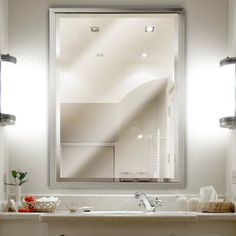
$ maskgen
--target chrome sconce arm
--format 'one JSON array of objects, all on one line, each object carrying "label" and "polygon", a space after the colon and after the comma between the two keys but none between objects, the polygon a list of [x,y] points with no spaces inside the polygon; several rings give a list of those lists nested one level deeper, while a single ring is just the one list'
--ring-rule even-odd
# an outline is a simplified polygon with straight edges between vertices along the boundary
[{"label": "chrome sconce arm", "polygon": [[16,120],[16,118],[15,116],[10,114],[6,114],[2,113],[2,62],[14,63],[15,64],[17,63],[17,59],[9,54],[0,54],[0,126],[5,127],[3,126],[10,125],[14,125]]},{"label": "chrome sconce arm", "polygon": [[220,66],[230,65],[231,64],[235,64],[234,68],[235,82],[235,99],[234,116],[232,116],[224,117],[220,118],[219,123],[220,123],[220,127],[224,128],[235,129],[236,127],[236,57],[226,57],[220,61]]},{"label": "chrome sconce arm", "polygon": [[1,62],[2,61],[8,62],[16,64],[17,62],[17,61],[16,57],[12,56],[9,54],[0,54],[1,58]]}]

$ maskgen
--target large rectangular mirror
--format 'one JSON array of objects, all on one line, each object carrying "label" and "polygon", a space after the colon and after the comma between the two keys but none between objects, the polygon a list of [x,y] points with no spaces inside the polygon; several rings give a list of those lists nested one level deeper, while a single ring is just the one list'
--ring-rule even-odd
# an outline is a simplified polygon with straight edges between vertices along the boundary
[{"label": "large rectangular mirror", "polygon": [[90,9],[51,9],[50,14],[50,178],[51,186],[64,187],[76,187],[106,184],[110,186],[156,184],[183,185],[184,179],[184,79],[183,71],[184,63],[184,19],[183,9],[176,9],[140,10],[104,10]]}]

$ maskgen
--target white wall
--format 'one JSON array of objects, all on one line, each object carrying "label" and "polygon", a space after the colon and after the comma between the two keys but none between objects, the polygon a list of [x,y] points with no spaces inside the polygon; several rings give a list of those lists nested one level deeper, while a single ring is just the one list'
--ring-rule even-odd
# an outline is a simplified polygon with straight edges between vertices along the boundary
[{"label": "white wall", "polygon": [[0,0],[0,52],[2,53],[6,53],[7,48],[8,44],[8,0]]},{"label": "white wall", "polygon": [[228,170],[228,179],[229,191],[226,193],[232,196],[232,201],[233,199],[235,203],[236,201],[236,185],[235,181],[233,184],[232,179],[232,172],[235,173],[236,171],[236,145],[235,147],[236,141],[236,130],[233,130],[231,134],[231,141],[229,147],[229,151]]},{"label": "white wall", "polygon": [[[5,128],[0,127],[0,201],[5,199],[5,195],[4,176],[6,176],[7,166],[7,150],[5,132]],[[8,1],[6,0],[0,0],[0,54],[3,53],[7,53],[8,37]]]},{"label": "white wall", "polygon": [[[48,146],[47,100],[48,78],[48,8],[58,6],[86,6],[90,7],[103,6],[123,6],[127,5],[135,7],[168,5],[173,6],[177,5],[185,8],[187,17],[186,71],[187,107],[186,123],[187,133],[187,184],[186,188],[177,191],[196,194],[201,186],[213,184],[218,192],[225,193],[226,169],[226,144],[229,133],[225,130],[219,128],[218,120],[226,110],[224,96],[227,92],[224,88],[223,78],[219,76],[219,60],[227,55],[228,35],[228,0],[222,0],[119,0],[42,0],[9,0],[10,27],[9,27],[11,51],[18,59],[17,81],[13,90],[14,94],[17,98],[16,110],[17,124],[9,130],[10,140],[10,146],[9,151],[11,168],[20,168],[29,172],[30,182],[23,187],[23,193],[47,193],[53,191],[49,189],[48,182],[49,173]],[[69,193],[86,192],[77,190],[71,191],[54,190],[54,192]],[[149,192],[161,192],[156,189]],[[109,192],[108,189],[102,192]],[[86,193],[93,192],[87,190]]]},{"label": "white wall", "polygon": [[236,56],[236,0],[230,0],[229,3],[229,56]]},{"label": "white wall", "polygon": [[[229,144],[228,162],[227,169],[227,185],[228,189],[227,193],[232,195],[234,201],[236,202],[236,183],[232,184],[232,171],[236,172],[236,129],[235,129],[230,132],[231,134],[231,140]],[[236,55],[236,0],[230,0],[229,9],[229,56],[235,57]]]},{"label": "white wall", "polygon": [[[8,168],[7,165],[8,158],[7,157],[7,150],[6,139],[5,135],[4,128],[1,127],[0,130],[0,164],[1,162],[0,169],[0,202],[6,199],[6,188],[4,184],[4,181],[6,181],[6,177],[7,173],[6,173]],[[0,206],[0,210],[1,212],[1,208]]]}]

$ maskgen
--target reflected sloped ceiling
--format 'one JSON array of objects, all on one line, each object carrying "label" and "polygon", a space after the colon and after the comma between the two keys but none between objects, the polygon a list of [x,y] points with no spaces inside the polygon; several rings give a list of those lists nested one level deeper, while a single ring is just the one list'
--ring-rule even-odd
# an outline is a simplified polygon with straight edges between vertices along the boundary
[{"label": "reflected sloped ceiling", "polygon": [[[127,15],[95,15],[72,16],[63,17],[58,20],[60,25],[58,33],[57,60],[60,70],[60,101],[66,103],[83,103],[87,102],[114,103],[118,103],[131,92],[142,84],[159,79],[170,78],[173,74],[175,50],[175,19],[174,15],[156,15],[152,14],[148,15],[138,14],[131,17]],[[145,32],[145,26],[153,25],[155,27],[154,32]],[[99,26],[99,32],[90,32],[90,26]],[[141,55],[147,52],[147,57],[143,59]],[[102,57],[97,56],[97,53],[103,53]]]}]

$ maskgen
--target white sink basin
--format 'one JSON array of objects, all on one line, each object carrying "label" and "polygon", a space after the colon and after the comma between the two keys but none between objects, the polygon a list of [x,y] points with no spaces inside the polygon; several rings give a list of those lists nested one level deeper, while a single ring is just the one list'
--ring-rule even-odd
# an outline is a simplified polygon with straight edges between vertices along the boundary
[{"label": "white sink basin", "polygon": [[125,216],[150,217],[161,218],[166,217],[171,218],[180,217],[184,217],[188,216],[188,217],[196,215],[194,214],[196,213],[181,211],[161,211],[153,212],[135,211],[118,211],[112,210],[110,211],[97,211],[85,212],[81,212],[80,214],[88,216]]},{"label": "white sink basin", "polygon": [[146,212],[140,211],[116,211],[110,210],[112,211],[95,211],[87,212],[83,212],[83,214],[143,214]]}]

